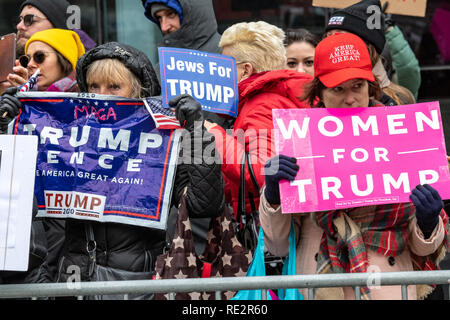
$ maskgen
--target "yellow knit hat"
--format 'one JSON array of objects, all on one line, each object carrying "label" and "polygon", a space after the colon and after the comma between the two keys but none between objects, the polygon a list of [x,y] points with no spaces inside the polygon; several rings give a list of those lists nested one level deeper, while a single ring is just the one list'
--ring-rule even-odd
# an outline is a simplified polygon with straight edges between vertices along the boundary
[{"label": "yellow knit hat", "polygon": [[27,53],[28,46],[35,41],[40,41],[46,43],[58,52],[63,56],[71,63],[74,70],[75,70],[78,59],[85,53],[85,49],[77,33],[73,31],[69,30],[59,29],[53,28],[55,29],[49,29],[38,32],[32,35],[25,45],[25,53]]}]

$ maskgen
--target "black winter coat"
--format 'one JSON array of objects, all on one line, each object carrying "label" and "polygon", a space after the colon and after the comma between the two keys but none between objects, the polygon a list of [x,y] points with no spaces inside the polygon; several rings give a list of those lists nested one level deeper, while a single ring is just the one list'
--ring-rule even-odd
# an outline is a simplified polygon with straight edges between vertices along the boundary
[{"label": "black winter coat", "polygon": [[[65,240],[58,267],[57,282],[65,282],[74,276],[73,272],[80,271],[81,281],[88,281],[92,279],[92,274],[89,269],[89,255],[87,249],[88,239],[86,235],[86,225],[91,224],[96,246],[96,257],[97,265],[113,269],[138,273],[143,273],[141,278],[148,278],[149,272],[153,272],[156,258],[163,250],[168,239],[166,232],[154,229],[114,223],[106,223],[86,222],[67,218],[65,226]],[[177,207],[185,188],[186,192],[187,207],[191,218],[202,217],[215,217],[221,214],[224,208],[224,185],[219,160],[211,164],[179,164],[177,168],[171,205]],[[81,90],[87,90],[86,81],[86,73],[88,65],[97,60],[108,58],[115,58],[123,62],[141,81],[147,92],[158,95],[160,89],[152,66],[148,58],[137,49],[117,43],[109,43],[92,49],[79,60],[77,66],[77,81]],[[214,136],[203,129],[202,150],[214,143]]]},{"label": "black winter coat", "polygon": [[[135,272],[153,272],[157,256],[162,253],[167,240],[165,232],[158,230],[141,227],[111,223],[83,222],[78,220],[68,219],[66,223],[66,238],[58,269],[58,282],[65,282],[72,275],[72,266],[76,265],[80,268],[82,281],[87,281],[91,279],[88,268],[89,264],[89,256],[87,250],[87,241],[85,227],[87,223],[92,224],[96,246],[96,252],[97,264],[106,267]],[[186,201],[191,219],[220,216],[224,208],[224,184],[220,164],[216,162],[212,164],[178,164],[171,206],[177,207],[186,187]],[[203,142],[203,149],[214,141],[214,136],[205,130]]]}]

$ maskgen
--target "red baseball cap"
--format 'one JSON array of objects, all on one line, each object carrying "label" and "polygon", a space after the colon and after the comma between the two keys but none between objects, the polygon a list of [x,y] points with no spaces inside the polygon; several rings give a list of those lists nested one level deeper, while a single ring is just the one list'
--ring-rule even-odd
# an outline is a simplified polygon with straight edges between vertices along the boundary
[{"label": "red baseball cap", "polygon": [[365,79],[373,82],[375,78],[372,72],[372,66],[369,53],[366,45],[362,39],[351,33],[337,33],[322,40],[317,46],[315,50],[314,65],[314,69],[315,75],[326,87],[331,88],[335,87],[346,81],[353,79]]}]

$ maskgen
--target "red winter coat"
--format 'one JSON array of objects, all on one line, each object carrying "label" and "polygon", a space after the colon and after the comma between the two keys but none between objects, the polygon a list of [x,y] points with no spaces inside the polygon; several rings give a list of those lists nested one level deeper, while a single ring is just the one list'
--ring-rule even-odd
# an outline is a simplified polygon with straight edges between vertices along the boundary
[{"label": "red winter coat", "polygon": [[[274,142],[271,132],[273,128],[272,115],[272,109],[309,108],[308,104],[297,99],[303,94],[303,86],[312,80],[311,76],[291,70],[278,70],[258,73],[239,83],[239,111],[231,135],[226,133],[224,129],[218,126],[214,127],[209,131],[215,135],[216,145],[222,159],[222,170],[226,183],[225,190],[227,197],[227,201],[232,203],[235,215],[237,211],[240,179],[240,165],[244,150],[244,140],[238,138],[239,132],[245,133],[245,150],[250,153],[250,158],[256,178],[260,188],[264,185],[264,165],[269,158],[275,155]],[[248,196],[248,191],[254,195],[256,210],[259,205],[259,194],[255,189],[246,166],[245,175],[246,201],[247,212],[251,212]]]}]

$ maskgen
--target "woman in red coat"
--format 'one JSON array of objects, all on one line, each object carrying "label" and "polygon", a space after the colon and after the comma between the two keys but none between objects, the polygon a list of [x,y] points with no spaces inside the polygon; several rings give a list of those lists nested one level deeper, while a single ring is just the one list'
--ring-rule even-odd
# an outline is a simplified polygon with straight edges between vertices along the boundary
[{"label": "woman in red coat", "polygon": [[[282,70],[286,64],[286,56],[283,42],[285,35],[281,29],[264,21],[246,23],[238,23],[230,27],[223,33],[219,46],[223,49],[222,54],[234,57],[236,61],[239,85],[239,100],[238,115],[234,124],[233,130],[226,131],[217,125],[205,123],[209,131],[215,135],[216,144],[222,160],[222,169],[226,182],[227,200],[232,203],[235,213],[237,212],[241,165],[244,151],[248,152],[254,173],[260,187],[264,182],[264,164],[274,153],[272,129],[273,129],[272,114],[272,109],[297,108],[310,107],[306,103],[299,101],[299,97],[303,95],[303,85],[313,80],[310,75],[290,70]],[[259,193],[255,188],[246,166],[245,170],[246,212],[251,211],[247,192],[253,193],[256,207],[259,205]]]}]

